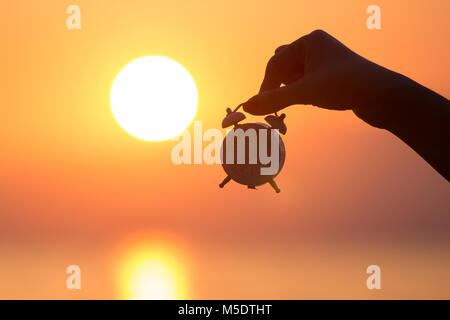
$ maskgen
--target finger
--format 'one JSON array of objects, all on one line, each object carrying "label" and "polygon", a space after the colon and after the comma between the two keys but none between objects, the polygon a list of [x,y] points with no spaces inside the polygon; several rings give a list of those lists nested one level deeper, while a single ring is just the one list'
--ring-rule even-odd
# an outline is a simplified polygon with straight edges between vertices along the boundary
[{"label": "finger", "polygon": [[274,55],[269,61],[266,67],[264,78],[261,84],[259,92],[263,92],[269,90],[279,87],[282,83],[281,78],[279,75],[278,64],[275,59]]},{"label": "finger", "polygon": [[304,51],[302,42],[294,42],[294,43],[277,48],[275,54],[269,61],[266,68],[265,76],[260,88],[260,93],[269,90],[277,88],[282,84],[286,84],[291,83],[299,79],[304,74]]},{"label": "finger", "polygon": [[282,84],[287,85],[293,83],[303,76],[304,72],[304,68],[300,61],[304,61],[304,56],[303,56],[297,52],[302,51],[296,47],[301,47],[297,44],[292,44],[290,49],[288,45],[283,45],[279,47],[275,50],[275,54],[282,55],[281,52],[284,50],[292,50],[292,52],[288,52],[284,55],[288,57],[284,59],[290,59],[294,62],[290,69],[287,65],[285,71],[280,71]]},{"label": "finger", "polygon": [[263,115],[273,113],[286,107],[292,104],[294,104],[291,93],[288,87],[284,86],[263,92],[253,97],[248,101],[244,105],[244,111],[254,115]]},{"label": "finger", "polygon": [[288,45],[282,45],[275,50],[275,54],[269,61],[266,67],[265,75],[262,83],[260,87],[260,92],[261,92],[279,87],[282,83],[281,77],[279,76],[280,60],[283,56],[278,55],[282,50],[288,47]]},{"label": "finger", "polygon": [[273,113],[294,104],[313,104],[315,100],[314,97],[316,91],[313,82],[308,79],[301,79],[293,84],[265,91],[256,95],[244,103],[243,107],[246,112],[256,115],[261,115]]},{"label": "finger", "polygon": [[283,45],[279,47],[275,50],[275,54],[279,53],[279,52],[289,46],[287,45]]}]

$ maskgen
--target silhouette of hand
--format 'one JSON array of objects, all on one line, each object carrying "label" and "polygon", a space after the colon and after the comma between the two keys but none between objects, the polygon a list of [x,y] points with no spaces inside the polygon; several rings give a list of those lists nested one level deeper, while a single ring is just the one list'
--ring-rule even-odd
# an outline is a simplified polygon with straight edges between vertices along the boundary
[{"label": "silhouette of hand", "polygon": [[293,104],[309,104],[327,109],[342,110],[353,109],[357,115],[373,125],[376,125],[374,110],[370,110],[368,101],[374,101],[374,89],[378,84],[380,79],[385,78],[385,73],[390,71],[367,60],[352,51],[329,34],[321,30],[316,30],[288,45],[282,46],[275,50],[275,54],[269,61],[266,68],[265,76],[260,89],[260,93],[244,103],[244,110],[252,114],[261,115],[275,112]]},{"label": "silhouette of hand", "polygon": [[450,104],[449,100],[403,75],[387,69],[372,62],[355,53],[324,31],[316,30],[288,45],[281,46],[275,51],[275,55],[269,60],[259,94],[253,97],[243,104],[245,111],[257,115],[272,113],[294,104],[309,104],[328,109],[339,110],[352,110],[361,119],[373,126],[386,129],[404,141],[450,182],[450,149],[446,138],[450,133]]}]

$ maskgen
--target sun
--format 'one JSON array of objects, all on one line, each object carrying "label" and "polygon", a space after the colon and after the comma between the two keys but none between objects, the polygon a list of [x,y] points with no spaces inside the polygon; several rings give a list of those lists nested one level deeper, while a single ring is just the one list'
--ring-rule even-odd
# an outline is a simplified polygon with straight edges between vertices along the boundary
[{"label": "sun", "polygon": [[160,56],[146,56],[136,59],[128,64],[118,73],[112,85],[110,95],[110,103],[113,115],[121,127],[128,133],[137,138],[148,141],[160,141],[169,139],[176,136],[185,130],[193,120],[197,109],[198,95],[195,81],[187,70],[177,62],[169,58]]}]

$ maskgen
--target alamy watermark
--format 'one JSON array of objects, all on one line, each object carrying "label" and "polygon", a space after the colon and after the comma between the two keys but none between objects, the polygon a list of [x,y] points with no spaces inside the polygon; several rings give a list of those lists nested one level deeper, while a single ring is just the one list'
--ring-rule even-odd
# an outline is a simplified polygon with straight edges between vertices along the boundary
[{"label": "alamy watermark", "polygon": [[366,273],[371,275],[367,278],[366,285],[369,290],[372,290],[377,289],[377,290],[381,289],[381,268],[377,265],[371,265],[367,267],[366,272]]},{"label": "alamy watermark", "polygon": [[[280,137],[277,130],[262,126],[248,127],[244,128],[239,126],[233,129],[228,129],[224,137],[221,130],[214,128],[210,128],[203,132],[201,121],[194,121],[194,136],[187,130],[172,140],[180,142],[172,148],[171,159],[174,164],[218,164],[261,165],[260,175],[272,175],[278,173],[280,158]],[[203,149],[203,142],[209,143]]]},{"label": "alamy watermark", "polygon": [[66,285],[67,289],[72,290],[76,289],[79,290],[81,289],[81,270],[79,266],[77,265],[69,265],[66,269],[66,273],[71,275],[69,275],[66,280]]},{"label": "alamy watermark", "polygon": [[381,28],[381,10],[379,6],[377,5],[371,5],[367,7],[366,12],[366,13],[371,15],[367,18],[366,24],[368,29],[371,30],[380,30]]},{"label": "alamy watermark", "polygon": [[77,5],[69,5],[66,10],[66,13],[69,14],[69,15],[66,21],[66,25],[67,29],[72,30],[77,30],[81,29],[81,10],[79,6]]}]

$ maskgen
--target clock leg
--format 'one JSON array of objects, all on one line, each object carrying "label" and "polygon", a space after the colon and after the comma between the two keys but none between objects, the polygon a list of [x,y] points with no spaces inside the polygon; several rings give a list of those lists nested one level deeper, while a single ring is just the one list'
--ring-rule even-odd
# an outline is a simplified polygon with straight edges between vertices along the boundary
[{"label": "clock leg", "polygon": [[281,190],[278,187],[276,183],[273,179],[272,179],[268,181],[269,183],[273,188],[276,192],[276,193],[280,193]]},{"label": "clock leg", "polygon": [[231,177],[229,176],[227,176],[219,185],[220,188],[223,188],[225,185],[226,184],[231,180]]}]

